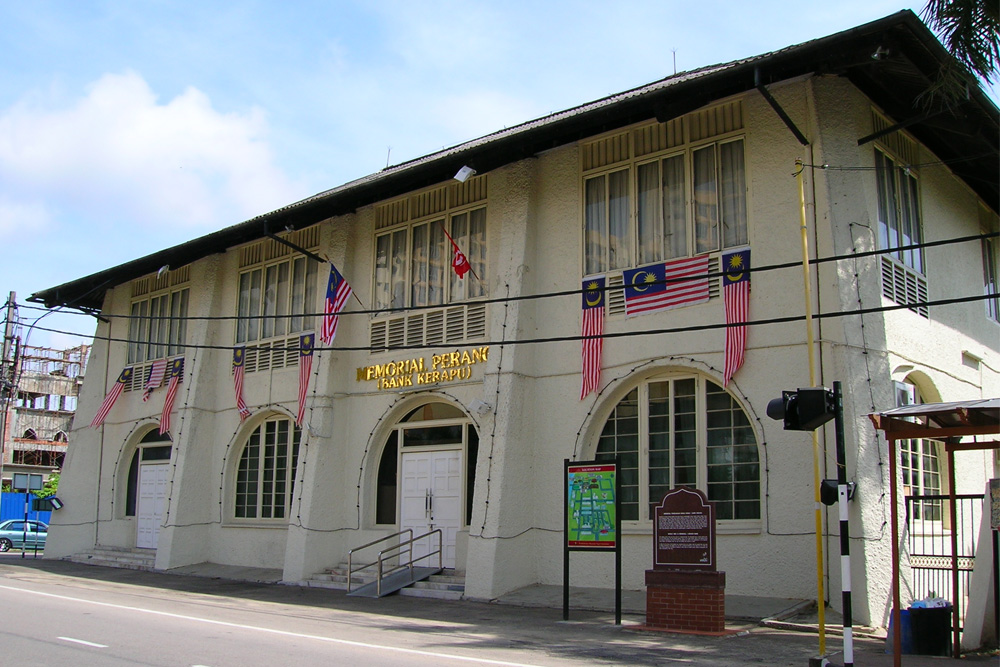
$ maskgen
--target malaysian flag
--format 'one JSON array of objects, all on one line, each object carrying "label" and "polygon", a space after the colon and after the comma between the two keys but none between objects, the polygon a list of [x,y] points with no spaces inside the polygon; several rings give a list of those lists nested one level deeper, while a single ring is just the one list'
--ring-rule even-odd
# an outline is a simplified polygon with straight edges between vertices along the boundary
[{"label": "malaysian flag", "polygon": [[236,403],[241,422],[250,416],[250,412],[244,399],[243,394],[244,372],[245,366],[245,346],[235,347],[233,353],[232,370]]},{"label": "malaysian flag", "polygon": [[584,280],[582,296],[582,373],[581,401],[588,394],[599,389],[603,344],[603,339],[605,308],[605,276]]},{"label": "malaysian flag", "polygon": [[130,381],[133,373],[133,367],[125,367],[121,372],[118,378],[113,386],[106,396],[100,408],[92,421],[91,426],[95,428],[102,425],[112,407],[122,392],[126,383]]},{"label": "malaysian flag", "polygon": [[321,331],[321,339],[324,344],[329,344],[334,340],[338,326],[339,314],[352,294],[352,289],[345,279],[331,262],[326,298],[324,308],[324,316]]},{"label": "malaysian flag", "polygon": [[748,318],[748,308],[750,285],[750,248],[743,248],[722,254],[723,287],[727,328],[726,329],[725,352],[724,386],[728,385],[733,376],[743,364],[745,356],[746,332],[746,322]]},{"label": "malaysian flag", "polygon": [[300,339],[299,376],[298,409],[296,420],[296,424],[301,427],[304,420],[306,397],[312,368],[314,341],[314,334],[310,332],[302,335]]},{"label": "malaysian flag", "polygon": [[626,315],[630,316],[664,310],[680,306],[690,305],[707,301],[709,297],[709,285],[708,274],[709,258],[707,254],[695,257],[672,260],[662,264],[624,271]]},{"label": "malaysian flag", "polygon": [[147,402],[152,392],[162,384],[166,372],[167,362],[166,358],[152,362],[149,372],[142,397],[143,402]]},{"label": "malaysian flag", "polygon": [[160,421],[159,433],[164,434],[169,432],[171,415],[179,384],[182,380],[184,367],[184,357],[179,357],[174,359],[170,362],[169,373],[169,382]]}]

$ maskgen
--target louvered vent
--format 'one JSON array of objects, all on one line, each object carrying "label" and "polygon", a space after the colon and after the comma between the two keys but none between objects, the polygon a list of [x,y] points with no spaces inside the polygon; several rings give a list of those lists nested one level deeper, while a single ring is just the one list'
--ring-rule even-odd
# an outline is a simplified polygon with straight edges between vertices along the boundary
[{"label": "louvered vent", "polygon": [[602,167],[624,161],[630,158],[628,133],[621,133],[582,145],[582,151],[583,167],[584,171]]},{"label": "louvered vent", "polygon": [[483,339],[486,334],[486,305],[481,303],[474,303],[433,310],[422,311],[414,314],[393,316],[370,323],[370,343],[373,352],[395,349],[405,346],[431,346],[466,342]]},{"label": "louvered vent", "polygon": [[299,352],[299,335],[280,339],[276,339],[269,343],[258,345],[247,345],[244,366],[246,373],[258,371],[273,370],[298,366]]},{"label": "louvered vent", "polygon": [[[925,277],[883,255],[882,260],[882,293],[884,297],[898,304],[925,304],[927,299],[927,286]],[[930,317],[927,305],[913,305],[908,308],[926,318]]]},{"label": "louvered vent", "polygon": [[[917,142],[898,130],[878,138],[877,142],[894,153],[896,158],[906,165],[914,165],[919,163],[919,152]],[[895,125],[889,119],[873,109],[872,114],[872,124],[874,132],[882,132]]]},{"label": "louvered vent", "polygon": [[[624,280],[622,272],[608,275],[607,284],[607,315],[624,315],[626,311],[625,300]],[[721,293],[721,271],[718,266],[721,262],[721,256],[719,260],[710,260],[709,272],[713,274],[709,279],[709,300],[720,297]]]}]

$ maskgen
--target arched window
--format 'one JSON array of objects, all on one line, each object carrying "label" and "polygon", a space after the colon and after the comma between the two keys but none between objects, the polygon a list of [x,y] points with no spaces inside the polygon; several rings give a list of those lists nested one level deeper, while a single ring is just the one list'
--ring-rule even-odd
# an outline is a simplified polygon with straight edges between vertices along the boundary
[{"label": "arched window", "polygon": [[54,441],[64,443],[68,442],[68,438],[66,433],[62,431],[58,431],[54,437]]},{"label": "arched window", "polygon": [[28,428],[30,429],[26,429],[22,437],[23,439],[28,440],[37,440],[37,434],[34,429]]},{"label": "arched window", "polygon": [[301,431],[290,418],[281,416],[267,419],[252,432],[242,449],[236,474],[234,513],[236,518],[273,519],[286,519],[291,508]]},{"label": "arched window", "polygon": [[595,458],[599,461],[613,461],[616,455],[621,455],[621,493],[620,506],[623,520],[650,520],[651,506],[658,503],[666,492],[676,487],[687,486],[700,489],[715,503],[717,520],[759,520],[761,515],[760,470],[756,436],[748,418],[734,398],[715,382],[699,376],[675,375],[646,380],[621,399],[607,419],[599,439]]},{"label": "arched window", "polygon": [[[904,494],[913,510],[913,516],[929,521],[942,521],[942,499],[928,498],[925,496],[938,496],[942,494],[941,479],[941,466],[936,441],[928,439],[898,440],[900,464]],[[920,404],[924,402],[916,386],[905,382],[896,382],[897,406]]]}]

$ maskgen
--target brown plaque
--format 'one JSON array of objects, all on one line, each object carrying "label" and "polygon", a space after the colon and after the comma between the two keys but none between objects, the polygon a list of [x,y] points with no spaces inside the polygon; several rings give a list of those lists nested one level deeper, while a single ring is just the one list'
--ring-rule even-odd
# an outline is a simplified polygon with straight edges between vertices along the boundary
[{"label": "brown plaque", "polygon": [[654,509],[654,569],[694,568],[716,570],[715,525],[715,509],[702,492],[695,489],[679,488],[668,492]]}]

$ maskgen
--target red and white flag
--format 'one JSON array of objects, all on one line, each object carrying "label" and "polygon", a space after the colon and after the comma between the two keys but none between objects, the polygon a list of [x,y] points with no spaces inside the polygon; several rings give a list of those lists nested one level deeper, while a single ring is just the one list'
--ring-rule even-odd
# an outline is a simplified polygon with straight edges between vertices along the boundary
[{"label": "red and white flag", "polygon": [[301,427],[304,421],[306,405],[306,398],[312,369],[314,342],[314,333],[307,333],[300,336],[299,377],[298,408],[296,420],[296,424]]},{"label": "red and white flag", "polygon": [[234,389],[236,400],[236,404],[240,417],[241,422],[250,416],[250,412],[244,399],[243,394],[243,387],[245,371],[245,347],[242,346],[234,348],[232,366],[234,382]]},{"label": "red and white flag", "polygon": [[167,365],[167,359],[162,359],[154,361],[150,368],[147,380],[145,384],[142,400],[146,403],[153,391],[161,385],[165,376]]},{"label": "red and white flag", "polygon": [[179,385],[183,379],[184,362],[184,358],[180,357],[170,361],[169,378],[169,382],[160,421],[159,433],[164,434],[169,432],[171,425],[171,415]]},{"label": "red and white flag", "polygon": [[327,293],[324,308],[324,316],[320,336],[322,342],[327,345],[334,340],[338,326],[339,314],[352,294],[352,289],[345,279],[331,262]]},{"label": "red and white flag", "polygon": [[722,254],[723,287],[726,319],[727,325],[725,347],[724,386],[728,385],[733,376],[743,364],[745,359],[746,331],[747,327],[750,284],[750,248],[744,248]]},{"label": "red and white flag", "polygon": [[605,276],[584,281],[582,297],[582,373],[581,400],[592,392],[599,389],[602,359],[605,306]]},{"label": "red and white flag", "polygon": [[133,372],[133,367],[126,367],[121,372],[118,378],[113,386],[106,396],[101,406],[92,421],[91,426],[95,428],[102,425],[108,414],[122,392],[126,383],[131,379]]},{"label": "red and white flag", "polygon": [[442,223],[442,228],[453,248],[453,252],[452,267],[459,279],[463,279],[466,273],[471,270],[471,265],[468,259],[448,232]]}]

